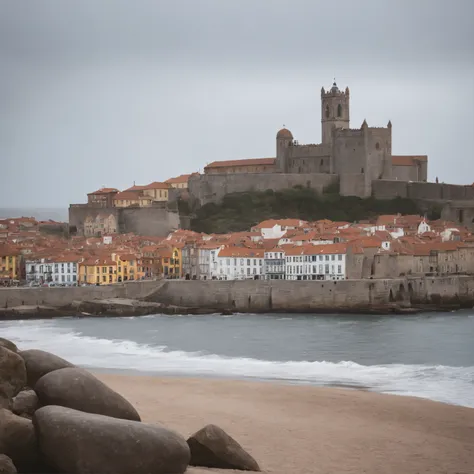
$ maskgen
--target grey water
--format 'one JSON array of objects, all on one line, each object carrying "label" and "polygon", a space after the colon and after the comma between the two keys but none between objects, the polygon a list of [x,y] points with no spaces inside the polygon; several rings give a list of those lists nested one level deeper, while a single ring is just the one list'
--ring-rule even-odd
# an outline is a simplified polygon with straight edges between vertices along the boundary
[{"label": "grey water", "polygon": [[160,315],[124,318],[67,318],[33,321],[0,321],[0,336],[13,340],[22,348],[36,348],[50,351],[83,367],[128,373],[187,376],[203,376],[258,379],[293,383],[358,387],[381,392],[422,397],[449,403],[474,407],[474,311],[397,316],[262,314],[179,316]]}]

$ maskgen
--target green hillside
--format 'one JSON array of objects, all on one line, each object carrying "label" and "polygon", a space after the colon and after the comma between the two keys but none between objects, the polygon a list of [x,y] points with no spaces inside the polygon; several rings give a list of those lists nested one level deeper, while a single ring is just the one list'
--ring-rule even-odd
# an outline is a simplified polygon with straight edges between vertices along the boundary
[{"label": "green hillside", "polygon": [[340,196],[335,188],[329,189],[322,195],[310,188],[296,187],[279,191],[268,190],[264,192],[251,192],[230,194],[225,197],[221,204],[207,204],[196,211],[191,222],[191,229],[198,232],[213,233],[224,233],[248,230],[254,225],[266,219],[275,218],[298,218],[309,221],[323,219],[352,222],[369,219],[381,214],[422,214],[428,211],[428,218],[439,218],[439,208],[423,209],[412,199],[397,198],[390,200],[377,200],[371,197],[363,199],[356,197]]}]

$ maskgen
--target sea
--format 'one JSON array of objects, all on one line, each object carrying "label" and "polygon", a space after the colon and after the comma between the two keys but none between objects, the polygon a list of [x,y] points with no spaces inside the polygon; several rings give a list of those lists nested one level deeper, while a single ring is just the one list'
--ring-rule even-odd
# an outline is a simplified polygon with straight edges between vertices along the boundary
[{"label": "sea", "polygon": [[82,367],[98,371],[167,376],[216,377],[323,386],[333,386],[424,398],[474,408],[474,310],[458,312],[392,316],[266,314],[202,315],[184,316],[156,315],[141,317],[101,318],[61,318],[45,320],[0,321],[0,336],[12,340],[22,349],[36,348],[52,352]]}]

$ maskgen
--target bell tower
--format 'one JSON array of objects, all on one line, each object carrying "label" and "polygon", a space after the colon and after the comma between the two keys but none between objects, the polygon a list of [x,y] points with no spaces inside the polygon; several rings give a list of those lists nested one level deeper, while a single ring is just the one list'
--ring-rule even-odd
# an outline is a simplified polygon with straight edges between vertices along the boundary
[{"label": "bell tower", "polygon": [[332,130],[336,128],[350,128],[349,104],[350,100],[349,88],[347,86],[344,92],[339,90],[335,80],[330,90],[326,91],[322,86],[321,93],[321,104],[322,144],[330,144],[332,140]]}]

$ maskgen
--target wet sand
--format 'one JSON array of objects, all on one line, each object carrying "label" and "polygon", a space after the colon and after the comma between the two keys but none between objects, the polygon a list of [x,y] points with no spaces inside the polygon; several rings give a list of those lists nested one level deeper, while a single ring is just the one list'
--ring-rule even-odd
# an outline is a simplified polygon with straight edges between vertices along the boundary
[{"label": "wet sand", "polygon": [[[275,474],[340,474],[344,473],[387,474],[474,474],[474,409],[449,405],[417,398],[377,394],[366,391],[332,388],[286,385],[276,383],[206,379],[136,376],[96,373],[98,377],[133,403],[141,415],[144,422],[161,423],[179,432],[186,437],[210,423],[218,425],[229,433],[257,460],[263,472]],[[241,471],[189,468],[189,474],[232,473]]]}]

